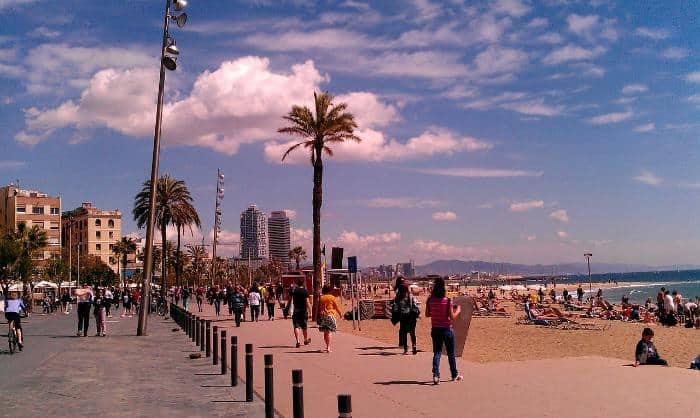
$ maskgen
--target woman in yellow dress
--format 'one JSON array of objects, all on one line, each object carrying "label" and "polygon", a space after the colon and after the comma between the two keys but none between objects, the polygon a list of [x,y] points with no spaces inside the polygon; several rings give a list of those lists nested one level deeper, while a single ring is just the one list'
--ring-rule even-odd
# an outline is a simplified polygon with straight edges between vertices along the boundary
[{"label": "woman in yellow dress", "polygon": [[336,320],[335,318],[340,316],[341,310],[334,296],[330,293],[331,289],[329,285],[324,285],[322,289],[322,295],[319,302],[318,317],[317,321],[319,329],[324,335],[324,339],[326,346],[325,352],[330,353],[331,351],[331,333],[336,332],[337,328]]}]

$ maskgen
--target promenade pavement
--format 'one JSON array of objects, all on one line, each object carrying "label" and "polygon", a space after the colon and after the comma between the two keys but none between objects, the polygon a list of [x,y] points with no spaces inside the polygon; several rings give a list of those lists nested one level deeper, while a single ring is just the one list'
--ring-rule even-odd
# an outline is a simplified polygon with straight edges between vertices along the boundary
[{"label": "promenade pavement", "polygon": [[230,377],[220,375],[218,366],[213,366],[210,358],[191,360],[187,356],[196,349],[181,333],[172,332],[174,322],[155,315],[150,317],[147,337],[135,337],[136,318],[108,318],[108,337],[95,337],[94,317],[91,317],[89,338],[75,337],[77,320],[75,309],[69,317],[60,313],[49,316],[33,315],[22,322],[27,341],[24,351],[10,356],[4,342],[0,357],[0,392],[3,396],[0,417],[50,416],[55,417],[96,416],[107,417],[198,417],[203,416],[264,417],[264,406],[259,398],[252,403],[245,403],[244,387],[230,388]]},{"label": "promenade pavement", "polygon": [[442,361],[442,383],[437,386],[432,386],[430,341],[419,341],[419,346],[427,352],[404,356],[402,350],[371,339],[341,332],[334,334],[333,353],[323,353],[323,335],[314,328],[309,330],[312,341],[310,345],[295,349],[291,320],[245,322],[237,329],[228,315],[214,317],[212,307],[205,305],[202,317],[214,320],[213,324],[227,330],[227,334],[239,336],[239,372],[243,373],[243,347],[247,342],[255,345],[255,367],[254,386],[257,393],[264,393],[263,354],[274,354],[275,405],[279,415],[292,417],[291,369],[303,369],[306,417],[332,417],[337,411],[337,394],[346,393],[352,394],[353,417],[519,417],[681,417],[700,416],[700,375],[697,371],[666,367],[631,367],[629,360],[589,357],[480,364],[458,360],[458,368],[465,377],[464,382],[450,382],[446,357]]}]

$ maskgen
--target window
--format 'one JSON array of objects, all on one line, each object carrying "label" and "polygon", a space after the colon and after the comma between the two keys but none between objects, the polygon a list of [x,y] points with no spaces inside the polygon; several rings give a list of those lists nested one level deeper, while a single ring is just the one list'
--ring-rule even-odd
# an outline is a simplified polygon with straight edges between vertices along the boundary
[{"label": "window", "polygon": [[109,262],[111,265],[116,264],[116,259],[113,257],[109,257]]},{"label": "window", "polygon": [[51,222],[50,225],[50,229],[53,230],[58,230],[59,228],[59,223],[57,222]]},{"label": "window", "polygon": [[97,239],[101,239],[101,231],[96,231],[96,237]]},{"label": "window", "polygon": [[96,244],[96,251],[101,251],[101,244]]},{"label": "window", "polygon": [[43,215],[44,213],[44,207],[42,206],[33,206],[32,209],[32,214],[37,215]]},{"label": "window", "polygon": [[110,219],[108,222],[108,228],[114,228],[115,225],[114,220]]},{"label": "window", "polygon": [[59,238],[57,237],[50,237],[48,240],[49,247],[50,246],[56,246],[60,245]]},{"label": "window", "polygon": [[59,215],[60,213],[60,209],[56,207],[51,207],[50,210],[50,214],[53,215]]},{"label": "window", "polygon": [[26,206],[19,206],[16,208],[16,212],[19,213],[26,213]]},{"label": "window", "polygon": [[113,231],[109,231],[109,238],[112,239],[113,239],[113,235],[114,235]]},{"label": "window", "polygon": [[114,248],[113,244],[109,244],[109,249],[111,253],[113,250],[113,246]]},{"label": "window", "polygon": [[95,222],[95,226],[97,227],[101,227],[101,221],[100,219],[96,219]]}]

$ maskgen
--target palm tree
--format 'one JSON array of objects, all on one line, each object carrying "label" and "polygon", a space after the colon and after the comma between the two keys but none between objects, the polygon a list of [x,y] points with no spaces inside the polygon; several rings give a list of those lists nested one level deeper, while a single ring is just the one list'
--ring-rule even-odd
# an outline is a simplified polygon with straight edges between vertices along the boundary
[{"label": "palm tree", "polygon": [[314,91],[315,113],[307,107],[294,105],[291,110],[283,119],[291,124],[278,129],[278,133],[283,133],[302,138],[302,140],[289,148],[282,157],[282,161],[292,152],[301,147],[309,149],[311,163],[313,167],[313,245],[312,260],[314,269],[313,286],[313,319],[317,317],[318,302],[320,297],[321,269],[321,244],[320,229],[322,198],[323,165],[322,156],[324,152],[329,156],[334,155],[330,145],[350,141],[360,142],[362,140],[354,133],[357,126],[353,115],[346,111],[347,105],[343,103],[333,105],[333,96],[326,92],[319,95]]},{"label": "palm tree", "polygon": [[[156,190],[156,215],[155,213],[156,225],[161,233],[161,242],[166,243],[166,234],[168,225],[173,224],[178,215],[181,205],[192,204],[193,200],[189,191],[184,181],[174,178],[167,174],[165,174],[159,178]],[[149,220],[150,188],[150,180],[146,180],[143,184],[141,191],[136,195],[134,207],[132,212],[138,228],[143,228]],[[162,255],[161,293],[164,297],[165,291],[165,278],[167,271],[167,255],[164,251]]]},{"label": "palm tree", "polygon": [[0,237],[0,283],[2,286],[3,295],[8,295],[10,282],[16,277],[16,271],[22,252],[22,248],[19,242],[13,239],[11,235],[8,234]]},{"label": "palm tree", "polygon": [[289,255],[290,259],[294,260],[296,264],[296,270],[299,271],[300,269],[300,262],[307,259],[307,255],[305,250],[300,246],[296,246],[291,250],[289,251]]},{"label": "palm tree", "polygon": [[26,284],[28,283],[34,268],[33,256],[41,249],[46,246],[48,241],[46,232],[37,225],[29,227],[24,221],[17,224],[17,230],[9,233],[7,237],[15,241],[21,246],[21,253],[18,262],[17,270],[20,278],[24,285],[26,293]]},{"label": "palm tree", "polygon": [[113,252],[118,259],[121,267],[120,275],[120,279],[123,287],[125,284],[125,280],[126,268],[128,260],[128,255],[136,253],[136,244],[133,239],[123,236],[120,241],[113,245]]},{"label": "palm tree", "polygon": [[182,265],[181,254],[181,234],[184,230],[185,227],[188,227],[191,235],[193,235],[192,226],[196,226],[197,228],[201,228],[201,222],[197,212],[192,204],[191,197],[189,201],[183,201],[175,205],[173,213],[173,223],[175,224],[177,233],[176,259],[175,270],[176,280],[177,286],[181,286]]},{"label": "palm tree", "polygon": [[205,269],[205,260],[207,256],[207,253],[204,247],[199,245],[188,245],[188,256],[190,257],[194,282],[199,286],[201,279],[201,275]]}]

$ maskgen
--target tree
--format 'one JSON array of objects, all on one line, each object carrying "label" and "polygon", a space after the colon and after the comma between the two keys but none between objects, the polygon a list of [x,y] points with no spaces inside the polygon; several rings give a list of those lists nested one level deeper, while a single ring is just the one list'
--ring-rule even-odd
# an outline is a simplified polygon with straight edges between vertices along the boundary
[{"label": "tree", "polygon": [[16,266],[16,270],[20,279],[23,283],[26,291],[26,286],[29,282],[35,266],[34,257],[42,248],[46,246],[48,242],[46,232],[37,225],[29,226],[24,222],[18,223],[16,231],[9,232],[7,238],[16,241],[19,245],[21,249],[20,257]]},{"label": "tree", "polygon": [[[169,224],[173,224],[183,206],[187,204],[191,205],[193,200],[189,191],[184,181],[174,178],[167,174],[160,177],[156,186],[155,207],[156,212],[155,216],[156,224],[161,233],[161,242],[166,243],[167,228]],[[141,191],[136,195],[134,207],[132,212],[138,228],[143,228],[148,222],[150,211],[150,179],[143,183]],[[165,296],[165,280],[167,272],[167,254],[162,254],[161,295]]]},{"label": "tree", "polygon": [[66,262],[60,258],[51,258],[47,263],[43,270],[49,280],[59,284],[62,280],[66,278],[69,270]]},{"label": "tree", "polygon": [[100,286],[109,286],[114,285],[117,280],[117,276],[109,265],[103,262],[99,257],[91,255],[81,256],[81,281],[86,284]]},{"label": "tree", "polygon": [[290,259],[294,260],[296,264],[296,271],[300,270],[300,262],[307,259],[307,255],[305,250],[300,246],[296,246],[289,251],[289,255]]},{"label": "tree", "polygon": [[118,259],[121,267],[120,272],[120,280],[123,287],[125,285],[126,273],[126,268],[128,261],[128,256],[131,254],[135,254],[137,249],[136,244],[133,239],[123,236],[120,241],[113,245],[113,252]]},{"label": "tree", "polygon": [[7,295],[9,291],[10,282],[16,278],[18,263],[22,252],[22,248],[19,242],[8,234],[0,237],[0,283],[4,295]]},{"label": "tree", "polygon": [[178,202],[174,207],[173,214],[173,223],[176,225],[177,237],[176,258],[175,269],[176,282],[177,286],[181,286],[182,263],[181,244],[181,234],[187,226],[190,231],[190,235],[193,235],[192,226],[196,226],[197,228],[201,228],[201,222],[197,212],[192,204],[191,197],[190,200]]},{"label": "tree", "polygon": [[278,129],[278,132],[302,138],[301,141],[291,146],[282,157],[282,161],[292,152],[301,147],[309,150],[311,163],[313,167],[313,196],[312,200],[313,216],[313,243],[312,260],[314,269],[313,286],[313,318],[317,318],[318,304],[320,297],[321,269],[321,239],[320,232],[322,197],[323,164],[322,156],[324,152],[329,156],[334,155],[330,145],[351,141],[358,142],[362,140],[354,133],[357,126],[354,116],[346,111],[347,107],[346,103],[333,104],[333,96],[326,92],[320,94],[314,93],[315,113],[305,106],[294,105],[291,110],[284,118],[290,125]]},{"label": "tree", "polygon": [[205,260],[207,256],[206,250],[203,246],[197,245],[188,245],[188,255],[191,261],[191,272],[192,280],[194,284],[199,285],[201,280],[201,276],[206,269],[206,265]]}]

